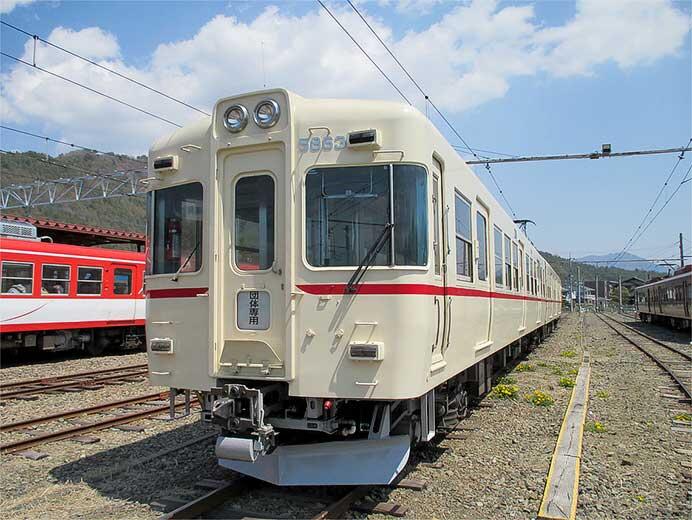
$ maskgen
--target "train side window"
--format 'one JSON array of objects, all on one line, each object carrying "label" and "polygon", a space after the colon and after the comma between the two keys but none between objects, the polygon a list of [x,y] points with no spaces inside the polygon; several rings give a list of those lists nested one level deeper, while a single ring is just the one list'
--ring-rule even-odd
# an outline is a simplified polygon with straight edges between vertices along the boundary
[{"label": "train side window", "polygon": [[3,261],[1,272],[1,281],[0,285],[2,294],[18,294],[31,295],[33,290],[33,264],[27,263]]},{"label": "train side window", "polygon": [[235,261],[238,268],[245,271],[267,270],[272,267],[274,260],[274,232],[275,198],[274,179],[268,175],[242,177],[236,184],[235,193]]},{"label": "train side window", "polygon": [[471,214],[471,204],[458,193],[455,193],[455,222],[456,244],[456,274],[467,279],[472,279],[472,257],[473,259],[472,248]]},{"label": "train side window", "polygon": [[86,267],[78,267],[78,272],[77,295],[101,295],[102,279],[102,268]]},{"label": "train side window", "polygon": [[504,235],[504,253],[505,275],[505,282],[508,289],[510,290],[513,288],[512,285],[511,246],[511,242],[510,238],[506,235]]},{"label": "train side window", "polygon": [[477,229],[478,251],[478,280],[487,281],[488,260],[487,257],[487,222],[485,216],[479,212],[477,212],[477,219],[476,225]]},{"label": "train side window", "polygon": [[153,214],[151,225],[153,237],[151,251],[151,260],[149,264],[152,275],[174,273],[179,270],[184,273],[199,271],[202,265],[202,236],[203,191],[201,183],[195,182],[154,191],[149,211]]},{"label": "train side window", "polygon": [[121,295],[127,295],[131,294],[132,290],[132,283],[133,273],[132,269],[124,268],[116,268],[114,271],[114,281],[113,290],[114,294]]},{"label": "train side window", "polygon": [[60,265],[44,264],[42,267],[42,273],[41,294],[67,295],[69,293],[70,271],[70,266],[66,265]]},{"label": "train side window", "polygon": [[502,231],[498,228],[494,226],[494,247],[495,269],[495,282],[497,286],[503,286],[503,250]]}]

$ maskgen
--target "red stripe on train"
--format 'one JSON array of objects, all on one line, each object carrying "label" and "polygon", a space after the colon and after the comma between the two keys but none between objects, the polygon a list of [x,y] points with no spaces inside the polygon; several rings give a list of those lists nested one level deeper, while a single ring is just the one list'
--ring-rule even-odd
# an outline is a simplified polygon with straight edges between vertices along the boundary
[{"label": "red stripe on train", "polygon": [[184,288],[162,289],[157,289],[147,290],[146,294],[150,299],[171,298],[187,298],[199,296],[208,292],[208,288],[205,287],[201,288]]},{"label": "red stripe on train", "polygon": [[[370,283],[358,285],[357,294],[368,295],[437,295],[441,296],[445,294],[445,287],[427,284],[384,284]],[[447,295],[454,296],[488,298],[520,300],[544,302],[561,303],[555,300],[549,300],[531,296],[516,294],[457,287],[448,287],[446,291]],[[347,284],[298,284],[298,288],[306,293],[316,295],[330,295],[345,294]]]},{"label": "red stripe on train", "polygon": [[59,322],[37,323],[2,324],[2,333],[31,332],[41,331],[98,328],[120,327],[129,326],[145,326],[145,319],[133,319],[131,320],[101,320],[77,322]]}]

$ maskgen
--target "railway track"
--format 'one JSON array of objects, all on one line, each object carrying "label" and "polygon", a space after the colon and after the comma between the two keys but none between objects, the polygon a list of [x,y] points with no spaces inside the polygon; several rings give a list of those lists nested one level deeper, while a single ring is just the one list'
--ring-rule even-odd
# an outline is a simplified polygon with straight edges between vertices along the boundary
[{"label": "railway track", "polygon": [[44,393],[49,393],[55,391],[75,391],[100,388],[102,384],[119,384],[141,380],[147,375],[147,364],[137,364],[128,366],[69,374],[58,376],[19,381],[0,385],[0,399],[19,398],[33,396]]},{"label": "railway track", "polygon": [[692,388],[689,383],[690,377],[680,373],[684,370],[689,369],[692,358],[690,354],[648,335],[605,314],[597,313],[595,315],[617,334],[650,358],[671,377],[686,396],[687,401],[692,400]]},{"label": "railway track", "polygon": [[[22,434],[23,438],[0,444],[0,453],[5,454],[20,452],[39,445],[80,436],[86,433],[93,432],[162,414],[170,410],[170,404],[161,405],[167,393],[155,393],[117,401],[113,401],[87,407],[75,409],[17,422],[0,425],[0,432]],[[125,413],[117,413],[113,416],[105,416],[95,421],[85,422],[60,429],[51,431],[33,430],[28,428],[38,425],[53,424],[63,420],[78,417],[86,418],[106,412],[111,413],[125,410]],[[127,413],[126,408],[133,405],[147,406],[143,409]],[[176,402],[174,406],[176,410],[185,406],[185,402]]]},{"label": "railway track", "polygon": [[[335,488],[316,487],[306,487],[297,492],[295,488],[282,488],[265,483],[246,476],[229,481],[204,480],[197,483],[196,487],[204,489],[205,493],[197,498],[183,503],[161,517],[166,520],[197,518],[213,511],[233,499],[243,504],[248,502],[240,498],[243,494],[251,491],[254,493],[252,503],[262,503],[264,497],[269,499],[279,497],[299,504],[307,511],[324,502],[324,493],[330,493],[329,503],[314,513],[306,517],[315,520],[322,520],[343,518],[348,511],[352,509],[362,512],[382,514],[399,517],[405,516],[407,509],[397,504],[389,503],[361,502],[371,491],[382,486],[368,485],[340,487],[337,493],[333,492]],[[269,511],[253,511],[233,509],[232,518],[276,518],[276,514]],[[419,481],[402,478],[385,487],[400,487],[417,490],[425,489],[425,484]],[[173,498],[163,499],[163,503],[174,504],[179,501]],[[316,495],[315,492],[321,492],[322,496]]]}]

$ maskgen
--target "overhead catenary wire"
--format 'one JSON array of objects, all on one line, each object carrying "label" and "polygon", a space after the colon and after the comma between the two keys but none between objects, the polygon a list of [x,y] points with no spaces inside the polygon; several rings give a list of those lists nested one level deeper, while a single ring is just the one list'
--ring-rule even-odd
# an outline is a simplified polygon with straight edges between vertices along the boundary
[{"label": "overhead catenary wire", "polygon": [[[637,235],[648,218],[651,214],[655,206],[684,157],[685,151],[683,150],[677,158],[677,160],[673,166],[653,201],[632,235],[628,240],[622,250],[615,258],[616,261],[621,258],[634,243],[638,239]],[[692,143],[692,138],[690,138],[685,148],[685,149],[689,148]],[[683,181],[675,192],[676,193],[685,181]],[[648,228],[650,223],[645,227]]]},{"label": "overhead catenary wire", "polygon": [[691,179],[690,174],[692,170],[692,162],[687,170],[685,176],[668,198],[663,205],[658,211],[651,219],[644,229],[642,230],[634,241],[633,244],[641,237],[663,211],[675,196],[685,183]]},{"label": "overhead catenary wire", "polygon": [[[479,156],[450,121],[440,110],[430,97],[402,64],[365,18],[351,1],[347,0],[351,7],[368,28],[415,86],[427,102],[461,142],[463,143],[464,147],[472,153],[474,157],[480,160]],[[339,21],[321,0],[316,0],[320,5],[346,34],[368,59],[380,72],[396,90],[410,105],[412,104],[408,99],[381,68],[343,25]],[[499,193],[516,219],[516,214],[500,186],[489,165],[487,163],[486,168]]]},{"label": "overhead catenary wire", "polygon": [[168,119],[136,106],[98,90],[41,67],[35,64],[30,63],[22,59],[4,52],[0,51],[0,55],[8,58],[45,73],[79,87],[135,110],[150,116],[159,120],[182,129],[182,125],[179,124]]},{"label": "overhead catenary wire", "polygon": [[331,11],[326,6],[321,0],[317,0],[317,1],[333,20],[362,52],[389,83],[409,105],[412,105],[411,101],[406,96],[380,67],[370,56],[367,52],[350,33],[339,21]]},{"label": "overhead catenary wire", "polygon": [[[0,125],[0,129],[6,130],[33,137],[47,141],[68,146],[86,151],[103,155],[108,155],[115,152],[106,152],[98,150],[94,148],[84,146],[37,134],[30,132],[10,127],[4,125]],[[147,161],[127,156],[130,160],[144,164],[147,164]]]},{"label": "overhead catenary wire", "polygon": [[83,61],[128,81],[177,103],[205,115],[210,116],[211,114],[180,99],[165,93],[133,78],[103,65],[75,52],[40,37],[16,26],[5,21],[0,20],[1,24],[32,38],[54,48],[66,53]]}]

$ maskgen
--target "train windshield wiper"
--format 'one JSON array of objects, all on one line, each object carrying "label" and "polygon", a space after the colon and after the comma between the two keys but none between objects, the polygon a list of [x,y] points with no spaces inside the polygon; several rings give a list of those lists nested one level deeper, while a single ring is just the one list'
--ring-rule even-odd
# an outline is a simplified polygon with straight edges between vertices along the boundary
[{"label": "train windshield wiper", "polygon": [[179,276],[183,269],[187,266],[190,261],[192,257],[196,252],[200,245],[201,241],[197,241],[196,245],[180,266],[176,272],[171,279],[171,281],[178,281]]},{"label": "train windshield wiper", "polygon": [[356,293],[358,284],[369,268],[374,262],[378,254],[391,235],[390,232],[395,225],[391,223],[387,223],[381,233],[365,254],[358,267],[354,272],[347,285],[346,292],[351,293]]}]

